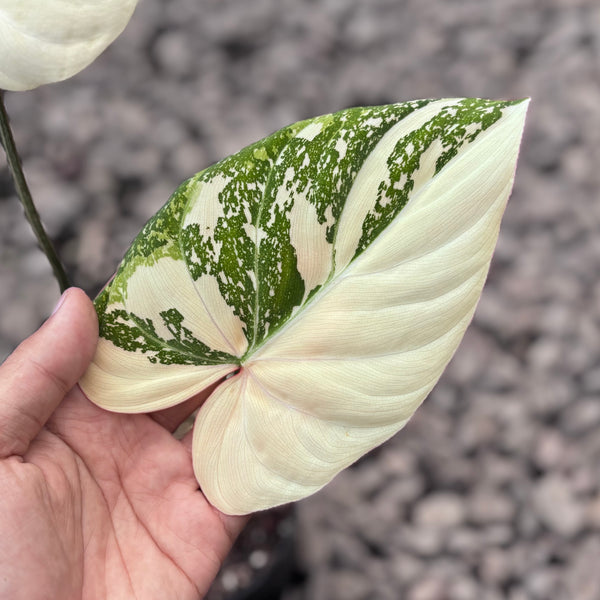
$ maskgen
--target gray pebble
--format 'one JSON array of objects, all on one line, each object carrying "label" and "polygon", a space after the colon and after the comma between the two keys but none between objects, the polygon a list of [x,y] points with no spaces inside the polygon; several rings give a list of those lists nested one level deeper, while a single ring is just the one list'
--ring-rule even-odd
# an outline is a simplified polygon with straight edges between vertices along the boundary
[{"label": "gray pebble", "polygon": [[505,493],[497,489],[492,489],[480,488],[469,498],[467,511],[469,519],[474,523],[480,524],[501,523],[511,522],[515,514],[515,505]]},{"label": "gray pebble", "polygon": [[466,515],[467,509],[463,498],[456,494],[444,492],[435,493],[427,496],[416,505],[414,511],[414,521],[419,526],[439,528],[444,529],[459,526],[464,520]]},{"label": "gray pebble", "polygon": [[574,536],[580,531],[584,523],[584,508],[580,501],[573,496],[568,480],[558,475],[549,475],[541,480],[533,490],[533,500],[536,511],[543,524],[552,531],[567,538]]}]

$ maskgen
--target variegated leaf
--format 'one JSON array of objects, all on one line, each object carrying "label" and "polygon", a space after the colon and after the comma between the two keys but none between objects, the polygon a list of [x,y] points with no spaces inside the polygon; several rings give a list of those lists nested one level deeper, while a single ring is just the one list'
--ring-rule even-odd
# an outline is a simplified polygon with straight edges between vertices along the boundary
[{"label": "variegated leaf", "polygon": [[216,382],[221,382],[197,414],[194,437],[194,469],[207,499],[227,514],[242,514],[301,498],[321,488],[338,472],[400,429],[433,387],[457,347],[475,309],[487,273],[504,207],[511,189],[527,103],[453,99],[350,109],[292,125],[203,171],[183,184],[137,237],[112,281],[96,300],[102,333],[94,361],[81,383],[86,394],[101,407],[122,412],[152,411],[177,404]]}]

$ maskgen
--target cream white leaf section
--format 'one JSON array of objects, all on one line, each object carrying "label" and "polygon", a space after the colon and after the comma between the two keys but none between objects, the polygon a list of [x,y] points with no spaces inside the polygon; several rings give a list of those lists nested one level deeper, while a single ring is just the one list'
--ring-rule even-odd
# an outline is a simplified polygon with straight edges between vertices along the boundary
[{"label": "cream white leaf section", "polygon": [[0,89],[19,91],[31,89],[43,84],[61,81],[75,74],[87,66],[122,32],[132,15],[138,0],[3,0],[0,4]]},{"label": "cream white leaf section", "polygon": [[[367,213],[372,207],[363,198],[374,198],[384,175],[381,166],[407,130],[397,125],[386,134],[359,171],[338,225],[336,253],[338,272],[324,288],[246,362],[241,373],[228,382],[225,390],[218,389],[197,416],[194,443],[194,465],[201,488],[214,505],[228,514],[243,514],[302,498],[328,483],[339,471],[401,428],[434,386],[457,347],[474,313],[488,270],[504,208],[511,189],[525,113],[523,104],[507,108],[501,120],[484,131],[435,176],[435,164],[442,151],[441,145],[420,163],[413,191],[406,206],[366,250],[353,259]],[[415,119],[415,127],[421,127],[426,120]],[[432,105],[423,110],[438,112]]]},{"label": "cream white leaf section", "polygon": [[[320,489],[331,477],[331,472],[338,472],[350,464],[375,445],[383,442],[403,425],[397,422],[377,429],[338,425],[299,411],[275,398],[248,369],[217,388],[199,413],[195,424],[193,445],[197,452],[203,446],[202,457],[194,463],[196,475],[208,500],[226,514],[244,514],[304,497]],[[294,459],[290,461],[290,452],[293,448]]]},{"label": "cream white leaf section", "polygon": [[[195,395],[226,376],[235,366],[225,364],[219,365],[196,366],[192,369],[187,366],[154,364],[152,369],[148,369],[148,358],[142,354],[134,355],[117,347],[100,337],[94,361],[79,384],[86,395],[93,397],[94,401],[105,409],[125,413],[138,413],[164,409],[184,401]],[[122,394],[125,386],[127,393]]]},{"label": "cream white leaf section", "polygon": [[273,396],[286,405],[324,420],[342,424],[354,421],[364,427],[375,427],[401,421],[409,417],[436,381],[447,360],[447,348],[459,343],[470,316],[470,312],[444,336],[409,352],[370,356],[366,358],[322,358],[310,361],[278,360],[258,360],[252,365],[251,372]]},{"label": "cream white leaf section", "polygon": [[[333,250],[332,245],[326,241],[326,230],[333,223],[329,220],[319,223],[314,205],[307,201],[306,197],[296,195],[290,213],[290,242],[294,248],[299,249],[296,254],[298,271],[304,282],[305,288],[304,301],[309,291],[326,281],[330,273],[333,256]],[[310,248],[309,252],[304,251],[305,248]]]}]

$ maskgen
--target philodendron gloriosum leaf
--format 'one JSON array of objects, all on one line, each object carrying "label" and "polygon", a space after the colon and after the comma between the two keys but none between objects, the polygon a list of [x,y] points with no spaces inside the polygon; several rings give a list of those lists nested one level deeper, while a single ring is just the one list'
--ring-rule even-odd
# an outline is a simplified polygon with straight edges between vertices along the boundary
[{"label": "philodendron gloriosum leaf", "polygon": [[202,489],[210,501],[225,513],[242,514],[302,498],[318,490],[342,469],[401,429],[435,384],[456,349],[473,314],[485,280],[506,201],[511,190],[527,102],[498,102],[474,99],[452,99],[350,109],[292,125],[197,174],[182,185],[135,239],[113,280],[96,300],[102,330],[96,356],[81,384],[89,398],[106,409],[124,412],[144,412],[170,407],[221,381],[198,413],[194,435],[194,468]]}]

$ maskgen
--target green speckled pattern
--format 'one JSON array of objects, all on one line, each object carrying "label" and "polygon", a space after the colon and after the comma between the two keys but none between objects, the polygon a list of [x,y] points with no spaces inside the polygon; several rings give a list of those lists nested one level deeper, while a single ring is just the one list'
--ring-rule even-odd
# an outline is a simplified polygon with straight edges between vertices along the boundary
[{"label": "green speckled pattern", "polygon": [[[367,158],[388,133],[433,105],[427,100],[376,107],[348,109],[292,125],[206,169],[182,184],[163,208],[143,228],[126,255],[114,279],[96,300],[102,336],[121,349],[145,355],[151,363],[191,365],[241,364],[335,278],[338,227],[355,180]],[[377,192],[364,208],[351,260],[355,260],[387,228],[410,199],[425,152],[435,152],[435,177],[464,147],[476,140],[478,135],[498,121],[511,102],[466,99],[442,102],[426,121],[398,136],[380,169],[372,175],[378,178]],[[149,300],[153,307],[144,314],[131,310],[130,282],[142,266],[149,270],[166,258],[184,267],[198,304],[225,341],[216,349],[167,296]],[[215,312],[224,302],[230,309],[231,328],[240,327],[246,343],[233,343],[220,327],[221,315]],[[221,300],[210,300],[204,287],[210,282],[213,298],[217,289]],[[176,285],[185,285],[183,275]],[[150,284],[145,293],[153,293]]]}]

